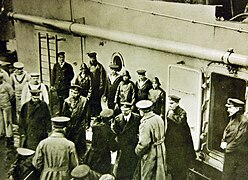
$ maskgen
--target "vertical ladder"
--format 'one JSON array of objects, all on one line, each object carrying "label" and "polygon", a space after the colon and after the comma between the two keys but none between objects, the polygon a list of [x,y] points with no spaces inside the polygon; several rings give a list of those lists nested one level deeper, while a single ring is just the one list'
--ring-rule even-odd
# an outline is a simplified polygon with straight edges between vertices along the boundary
[{"label": "vertical ladder", "polygon": [[39,60],[40,72],[40,76],[41,82],[42,82],[49,87],[50,87],[51,83],[52,71],[52,67],[53,67],[56,62],[57,64],[58,42],[61,41],[65,41],[65,39],[63,38],[58,38],[58,36],[57,35],[53,36],[48,34],[48,33],[43,34],[40,32],[38,32],[38,36]]}]

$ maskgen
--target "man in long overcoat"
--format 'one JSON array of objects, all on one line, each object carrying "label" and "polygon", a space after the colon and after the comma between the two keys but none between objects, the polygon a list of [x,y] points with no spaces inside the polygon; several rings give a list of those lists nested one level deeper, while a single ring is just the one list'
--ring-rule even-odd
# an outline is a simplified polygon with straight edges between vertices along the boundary
[{"label": "man in long overcoat", "polygon": [[132,112],[131,113],[131,108],[132,104],[127,102],[126,103],[122,103],[121,109],[122,113],[116,117],[112,125],[113,129],[113,130],[117,135],[118,150],[117,154],[117,158],[114,167],[114,174],[116,178],[116,179],[127,180],[131,180],[133,176],[133,174],[137,165],[138,160],[138,156],[135,153],[135,148],[138,142],[138,135],[139,131],[140,119],[141,119],[139,115]]},{"label": "man in long overcoat", "polygon": [[168,165],[171,169],[171,173],[172,177],[173,180],[183,180],[187,178],[187,173],[188,169],[192,164],[194,160],[196,157],[194,149],[193,142],[189,126],[187,122],[187,116],[185,110],[180,107],[179,104],[180,99],[178,96],[172,95],[170,96],[169,97],[169,109],[167,115],[168,128],[167,128],[165,144],[166,144],[167,152],[167,161]]},{"label": "man in long overcoat", "polygon": [[59,106],[59,112],[57,113],[61,114],[62,108],[64,101],[69,95],[69,91],[71,83],[72,78],[73,80],[74,74],[73,68],[69,63],[65,62],[65,52],[59,52],[57,56],[58,56],[58,61],[54,66],[52,71],[51,86],[51,90],[56,90],[58,96]]},{"label": "man in long overcoat", "polygon": [[88,122],[87,123],[88,117],[88,107],[87,98],[80,95],[80,93],[81,87],[73,84],[70,89],[70,95],[65,101],[63,105],[62,115],[68,117],[71,119],[68,125],[67,131],[66,134],[66,138],[67,138],[73,142],[74,142],[76,147],[77,153],[80,159],[82,158],[86,150],[86,136],[85,127],[87,126]]},{"label": "man in long overcoat", "polygon": [[248,118],[247,113],[244,113],[244,107],[245,103],[239,99],[233,98],[228,98],[226,106],[229,114],[230,120],[224,131],[221,146],[221,148],[225,150],[224,165],[223,169],[222,180],[244,180],[248,178],[248,157],[247,159],[248,151]]},{"label": "man in long overcoat", "polygon": [[111,173],[111,152],[109,151],[116,151],[117,149],[117,143],[115,140],[116,135],[114,133],[111,129],[110,125],[110,121],[112,121],[114,113],[112,109],[105,109],[101,111],[100,115],[95,124],[93,124],[92,129],[93,134],[92,137],[92,145],[86,157],[86,162],[85,162],[91,169],[95,171],[103,174],[107,173]]},{"label": "man in long overcoat", "polygon": [[140,100],[136,105],[139,110],[142,117],[140,126],[139,127],[139,140],[137,145],[135,149],[135,153],[140,157],[140,162],[139,167],[140,169],[139,175],[135,175],[135,179],[154,180],[166,180],[167,175],[166,154],[166,150],[164,142],[165,138],[166,125],[167,125],[166,121],[164,122],[162,118],[151,111],[152,102],[148,100]]},{"label": "man in long overcoat", "polygon": [[53,130],[51,136],[41,141],[37,147],[32,163],[36,169],[41,172],[40,180],[70,180],[70,173],[74,167],[75,167],[79,164],[75,146],[73,142],[66,139],[64,134],[65,134],[67,123],[70,119],[67,117],[55,117],[51,119],[53,124],[52,125]]},{"label": "man in long overcoat", "polygon": [[21,144],[23,144],[23,147],[35,150],[40,141],[47,137],[50,130],[50,114],[48,106],[45,102],[40,100],[40,90],[34,89],[36,90],[30,90],[31,96],[31,100],[27,102],[22,106],[20,114],[20,121],[19,128],[21,137]]},{"label": "man in long overcoat", "polygon": [[91,73],[92,87],[91,102],[91,106],[90,111],[92,116],[98,116],[100,113],[102,109],[101,104],[101,98],[105,90],[106,84],[106,72],[102,64],[98,62],[97,57],[97,53],[95,52],[91,52],[86,55],[88,55],[90,59],[89,68]]}]

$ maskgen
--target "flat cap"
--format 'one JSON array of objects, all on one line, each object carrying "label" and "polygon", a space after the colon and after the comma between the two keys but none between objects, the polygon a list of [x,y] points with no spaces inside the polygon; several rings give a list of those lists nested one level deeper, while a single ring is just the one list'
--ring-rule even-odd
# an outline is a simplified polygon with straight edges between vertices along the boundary
[{"label": "flat cap", "polygon": [[114,115],[114,111],[111,109],[105,109],[101,111],[100,116],[104,118],[109,118],[113,116]]},{"label": "flat cap", "polygon": [[40,96],[40,94],[41,90],[37,89],[32,89],[28,92],[30,92],[32,96]]},{"label": "flat cap", "polygon": [[73,84],[70,86],[70,89],[72,89],[76,91],[80,91],[82,89],[79,85]]},{"label": "flat cap", "polygon": [[87,53],[88,57],[92,58],[92,57],[96,58],[97,53],[95,52],[89,52]]},{"label": "flat cap", "polygon": [[243,106],[246,104],[244,102],[238,99],[234,98],[228,98],[227,100],[227,104],[224,106],[228,107],[233,106],[240,107],[238,106]]},{"label": "flat cap", "polygon": [[181,98],[175,95],[169,95],[169,99],[172,101],[177,102],[179,102]]},{"label": "flat cap", "polygon": [[147,70],[137,70],[136,72],[140,75],[145,75],[146,71]]},{"label": "flat cap", "polygon": [[34,154],[36,152],[30,149],[24,148],[17,148],[16,151],[17,149],[17,153],[23,156],[30,156]]},{"label": "flat cap", "polygon": [[31,75],[29,76],[34,77],[39,77],[41,75],[38,73],[34,72],[29,74]]},{"label": "flat cap", "polygon": [[86,177],[89,173],[90,171],[90,167],[84,164],[77,166],[72,170],[71,175],[73,178],[82,178]]},{"label": "flat cap", "polygon": [[140,101],[136,103],[136,107],[140,109],[146,109],[150,108],[153,104],[152,101],[148,100],[140,100]]},{"label": "flat cap", "polygon": [[121,102],[121,110],[129,110],[132,106],[132,104],[128,102]]},{"label": "flat cap", "polygon": [[111,64],[109,65],[110,69],[119,69],[119,66],[115,64]]},{"label": "flat cap", "polygon": [[14,68],[19,69],[23,69],[24,68],[24,64],[20,62],[16,62],[13,64]]},{"label": "flat cap", "polygon": [[61,51],[63,52],[59,52],[58,51],[57,56],[65,56],[65,52]]}]

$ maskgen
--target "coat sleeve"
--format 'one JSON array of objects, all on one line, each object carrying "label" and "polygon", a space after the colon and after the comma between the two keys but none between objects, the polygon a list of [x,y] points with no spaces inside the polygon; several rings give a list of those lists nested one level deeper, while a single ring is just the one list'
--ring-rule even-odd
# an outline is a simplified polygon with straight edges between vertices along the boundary
[{"label": "coat sleeve", "polygon": [[71,170],[75,167],[79,165],[79,162],[78,157],[76,151],[76,150],[74,143],[71,147],[70,152],[70,170]]},{"label": "coat sleeve", "polygon": [[165,115],[165,91],[162,91],[161,96],[161,114],[160,114],[164,119]]},{"label": "coat sleeve", "polygon": [[70,82],[74,77],[74,73],[73,68],[69,63],[68,66],[68,72],[67,77]]},{"label": "coat sleeve", "polygon": [[147,122],[142,122],[144,123],[140,125],[139,130],[139,141],[135,149],[135,153],[140,157],[147,153],[147,152],[150,147],[151,139],[150,135],[150,131],[149,127],[145,124]]},{"label": "coat sleeve", "polygon": [[35,154],[32,161],[33,166],[39,171],[42,171],[44,164],[44,155],[42,151],[42,143],[38,143],[40,144],[37,146]]}]

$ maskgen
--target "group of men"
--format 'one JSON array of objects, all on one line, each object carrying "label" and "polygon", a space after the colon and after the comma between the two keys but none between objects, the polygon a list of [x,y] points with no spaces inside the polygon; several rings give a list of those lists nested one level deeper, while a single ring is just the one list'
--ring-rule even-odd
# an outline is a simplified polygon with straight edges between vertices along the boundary
[{"label": "group of men", "polygon": [[[74,77],[73,67],[65,61],[65,53],[61,51],[58,55],[58,62],[54,65],[51,82],[51,91],[56,91],[59,100],[58,105],[59,109],[54,118],[51,117],[46,86],[39,81],[39,74],[35,73],[29,74],[23,70],[24,65],[18,62],[14,64],[15,72],[10,75],[10,80],[6,79],[4,73],[0,73],[0,104],[5,130],[0,127],[1,133],[6,133],[7,145],[11,144],[13,136],[12,129],[12,115],[16,114],[15,123],[19,124],[20,140],[19,147],[28,149],[19,149],[19,155],[28,157],[33,156],[31,165],[32,169],[30,177],[44,179],[68,179],[72,177],[76,179],[97,179],[105,177],[119,179],[169,179],[167,174],[171,174],[173,180],[180,180],[187,179],[187,171],[196,158],[186,112],[179,105],[180,97],[173,95],[168,95],[169,103],[168,111],[165,113],[165,91],[161,88],[159,79],[155,77],[151,80],[147,79],[145,70],[137,70],[138,78],[136,83],[132,82],[129,72],[125,70],[121,76],[119,73],[120,67],[112,62],[109,66],[111,73],[107,74],[103,66],[97,60],[97,52],[88,53],[90,60],[89,66],[83,63],[74,83],[70,83]],[[233,140],[228,136],[233,136],[232,130],[233,124],[239,124],[240,121],[227,126],[223,139],[222,148],[228,149],[227,153],[233,152],[233,148],[226,147],[235,147],[238,145],[228,146],[228,142]],[[93,134],[91,146],[87,148],[86,137],[86,129],[91,126]],[[117,156],[114,167],[111,166],[111,151],[117,151]],[[243,135],[238,133],[240,140],[238,144],[244,143],[246,139]],[[102,109],[101,100],[105,101],[108,107],[107,109]],[[246,118],[242,124],[243,132],[246,133]],[[13,102],[15,103],[15,113],[11,113]],[[231,166],[224,165],[224,169],[230,170]],[[228,99],[229,104],[234,102],[238,102]],[[14,175],[10,173],[10,177],[15,179]],[[225,158],[233,159],[232,155]],[[240,111],[235,111],[235,115]],[[91,124],[91,119],[95,120]]]}]

